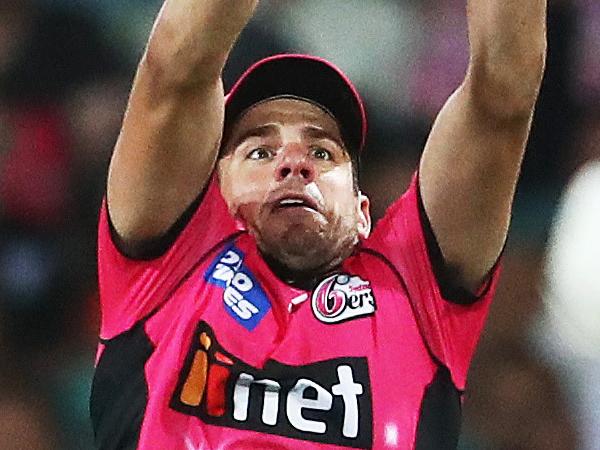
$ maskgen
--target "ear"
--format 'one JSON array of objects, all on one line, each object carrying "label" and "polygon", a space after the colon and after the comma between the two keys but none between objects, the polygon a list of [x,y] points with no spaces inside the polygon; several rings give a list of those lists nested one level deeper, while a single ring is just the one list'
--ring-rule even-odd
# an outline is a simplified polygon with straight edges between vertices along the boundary
[{"label": "ear", "polygon": [[358,194],[358,225],[358,233],[361,239],[366,239],[370,236],[371,229],[370,202],[369,198],[360,191]]}]

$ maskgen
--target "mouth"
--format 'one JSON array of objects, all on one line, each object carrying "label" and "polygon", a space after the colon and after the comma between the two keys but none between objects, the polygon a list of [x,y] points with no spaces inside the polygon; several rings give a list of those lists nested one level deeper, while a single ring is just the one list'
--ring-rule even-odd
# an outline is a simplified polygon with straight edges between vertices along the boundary
[{"label": "mouth", "polygon": [[279,210],[300,210],[298,209],[307,210],[313,212],[320,212],[319,206],[315,200],[308,196],[304,195],[292,194],[283,195],[277,199],[273,203],[274,209]]}]

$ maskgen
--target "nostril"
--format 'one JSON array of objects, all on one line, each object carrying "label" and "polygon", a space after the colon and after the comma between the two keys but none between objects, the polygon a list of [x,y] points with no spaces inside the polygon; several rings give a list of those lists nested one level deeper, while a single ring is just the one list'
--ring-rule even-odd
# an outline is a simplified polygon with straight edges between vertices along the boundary
[{"label": "nostril", "polygon": [[311,171],[309,169],[305,168],[304,168],[300,170],[300,172],[301,176],[305,179],[309,179],[311,175]]},{"label": "nostril", "polygon": [[288,167],[284,167],[280,169],[280,175],[282,178],[286,178],[291,173],[291,169]]}]

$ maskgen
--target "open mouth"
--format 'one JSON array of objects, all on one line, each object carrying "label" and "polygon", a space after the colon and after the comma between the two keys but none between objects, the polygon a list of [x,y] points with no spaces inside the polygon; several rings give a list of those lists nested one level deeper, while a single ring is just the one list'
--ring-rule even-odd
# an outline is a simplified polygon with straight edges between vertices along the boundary
[{"label": "open mouth", "polygon": [[314,202],[304,198],[298,197],[286,197],[281,199],[276,202],[276,208],[279,209],[298,209],[298,208],[311,210],[312,211],[318,212],[317,206]]}]

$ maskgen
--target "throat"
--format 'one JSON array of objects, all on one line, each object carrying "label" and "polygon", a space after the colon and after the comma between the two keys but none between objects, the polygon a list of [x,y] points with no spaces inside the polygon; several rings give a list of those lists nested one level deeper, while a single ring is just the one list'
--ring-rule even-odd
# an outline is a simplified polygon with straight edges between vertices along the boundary
[{"label": "throat", "polygon": [[295,288],[307,291],[313,290],[322,278],[336,271],[339,267],[341,262],[331,263],[324,266],[308,270],[301,270],[293,269],[277,259],[267,254],[261,253],[263,258],[273,273],[283,282]]}]

